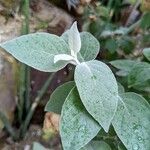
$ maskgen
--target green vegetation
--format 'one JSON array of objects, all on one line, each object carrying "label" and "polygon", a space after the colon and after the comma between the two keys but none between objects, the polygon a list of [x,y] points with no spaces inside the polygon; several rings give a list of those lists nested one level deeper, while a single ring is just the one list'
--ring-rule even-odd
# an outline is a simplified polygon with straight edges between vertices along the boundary
[{"label": "green vegetation", "polygon": [[[149,128],[150,122],[150,50],[149,46],[150,13],[146,11],[141,15],[139,20],[135,20],[130,26],[130,20],[132,13],[128,18],[124,26],[119,24],[119,16],[122,8],[126,6],[121,0],[117,1],[111,0],[108,2],[98,2],[85,6],[85,11],[83,15],[83,32],[78,33],[77,22],[74,22],[70,29],[69,29],[60,36],[42,32],[23,35],[19,37],[1,44],[0,46],[22,63],[27,64],[23,65],[24,71],[23,77],[27,84],[27,88],[23,87],[20,88],[29,89],[29,79],[30,69],[27,65],[41,71],[48,72],[57,72],[69,64],[75,65],[74,74],[74,81],[67,82],[56,89],[51,96],[45,108],[45,111],[54,112],[61,115],[60,124],[59,128],[63,150],[125,150],[150,150],[150,145],[149,141],[150,137],[150,130]],[[41,90],[34,103],[30,106],[30,101],[28,95],[28,90],[25,91],[26,110],[29,110],[29,112],[20,128],[19,137],[23,137],[26,131],[36,106],[46,90],[53,76],[52,74]],[[16,139],[15,133],[5,118],[0,114],[0,118],[4,118],[3,121],[7,126],[6,127],[11,135]],[[134,5],[133,9],[136,9],[141,3],[132,1],[131,5]],[[137,32],[140,32],[141,41],[137,41]],[[35,142],[34,146],[43,147]],[[137,49],[141,46],[143,51]],[[21,111],[25,108],[21,108]],[[23,112],[20,112],[21,116]]]}]

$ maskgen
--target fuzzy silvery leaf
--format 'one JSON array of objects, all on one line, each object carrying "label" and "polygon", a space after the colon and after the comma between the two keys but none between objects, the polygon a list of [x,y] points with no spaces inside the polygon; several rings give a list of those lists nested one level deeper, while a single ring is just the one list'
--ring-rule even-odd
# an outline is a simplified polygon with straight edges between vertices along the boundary
[{"label": "fuzzy silvery leaf", "polygon": [[145,62],[140,62],[135,65],[134,66],[128,76],[128,86],[131,87],[132,87],[136,89],[143,90],[149,92],[150,92],[150,81],[149,83],[150,79],[150,64]]},{"label": "fuzzy silvery leaf", "polygon": [[71,55],[74,56],[76,56],[79,51],[80,51],[81,47],[81,43],[80,34],[77,27],[77,22],[74,22],[70,29],[68,31],[68,43],[71,51]]},{"label": "fuzzy silvery leaf", "polygon": [[65,61],[69,62],[73,60],[74,59],[71,55],[63,54],[57,54],[59,55],[55,55],[54,58],[54,63],[57,63],[59,61]]},{"label": "fuzzy silvery leaf", "polygon": [[129,92],[130,93],[121,94],[120,96],[122,99],[122,101],[118,101],[118,107],[112,123],[116,132],[118,136],[121,140],[128,150],[149,150],[150,148],[150,142],[149,144],[150,136],[150,128],[149,130],[150,122],[150,106],[148,102],[141,96],[135,93]]},{"label": "fuzzy silvery leaf", "polygon": [[50,99],[46,105],[45,107],[45,111],[52,112],[59,114],[61,114],[62,107],[65,100],[68,95],[73,87],[75,86],[75,83],[72,81],[65,83],[62,85],[56,88],[56,90],[51,94]]},{"label": "fuzzy silvery leaf", "polygon": [[81,101],[78,93],[76,88],[73,88],[67,97],[63,106],[61,114],[60,128],[60,132],[63,148],[65,150],[79,150],[83,147],[88,143],[97,135],[101,128],[99,124],[94,120],[86,110]]},{"label": "fuzzy silvery leaf", "polygon": [[11,54],[17,59],[23,63],[24,63],[38,70],[48,72],[54,72],[59,70],[63,68],[68,62],[64,61],[60,61],[56,63],[54,63],[54,56],[60,54],[70,54],[70,50],[68,46],[64,40],[62,38],[52,34],[44,33],[36,33],[32,34],[24,35],[9,41],[1,44],[0,47],[1,47]]},{"label": "fuzzy silvery leaf", "polygon": [[91,34],[87,32],[82,32],[80,33],[81,39],[81,49],[79,54],[81,55],[78,55],[78,59],[81,61],[82,61],[81,56],[83,59],[83,61],[88,61],[92,60],[96,58],[98,54],[100,49],[100,45],[98,40]]},{"label": "fuzzy silvery leaf", "polygon": [[127,32],[127,28],[121,27],[120,28],[113,31],[109,30],[105,30],[101,33],[101,37],[104,38],[111,37],[115,35],[122,35],[126,33]]},{"label": "fuzzy silvery leaf", "polygon": [[105,48],[109,50],[108,51],[112,54],[116,52],[118,48],[118,45],[116,39],[112,38],[108,39],[107,39],[105,44]]},{"label": "fuzzy silvery leaf", "polygon": [[109,127],[114,116],[115,112],[117,108],[118,96],[118,88],[116,80],[112,72],[109,67],[102,62],[95,60],[93,60],[88,62],[84,62],[78,65],[77,66],[75,70],[75,81],[79,94],[84,105],[88,112],[93,116],[95,120],[97,120],[99,124],[103,127],[106,132],[108,132],[109,128]]},{"label": "fuzzy silvery leaf", "polygon": [[127,32],[128,28],[122,27],[121,27],[113,32],[115,33],[113,34],[121,35],[125,34]]},{"label": "fuzzy silvery leaf", "polygon": [[103,31],[101,34],[101,37],[105,38],[113,35],[113,31],[105,30],[107,31]]},{"label": "fuzzy silvery leaf", "polygon": [[85,146],[86,147],[79,149],[82,150],[111,150],[111,148],[106,142],[102,141],[92,141]]},{"label": "fuzzy silvery leaf", "polygon": [[117,81],[118,87],[118,93],[121,94],[125,93],[125,90],[122,84],[118,82]]},{"label": "fuzzy silvery leaf", "polygon": [[138,61],[131,60],[119,59],[120,60],[115,60],[110,62],[111,65],[120,70],[116,73],[116,74],[120,76],[127,76],[131,71],[134,65],[138,63]]},{"label": "fuzzy silvery leaf", "polygon": [[[150,11],[146,11],[148,12],[145,12],[141,19],[141,20],[140,24],[141,28],[145,29],[145,30],[150,28],[150,18],[149,20],[150,16]],[[149,4],[148,3],[148,5],[149,5]]]},{"label": "fuzzy silvery leaf", "polygon": [[[87,32],[82,32],[80,33],[81,43],[81,48],[78,54],[77,55],[78,60],[81,62],[85,61],[89,61],[95,59],[98,54],[100,49],[100,45],[97,39],[91,34]],[[68,35],[69,35],[69,31],[67,30],[62,36],[62,37],[66,42],[67,43],[69,42]]]},{"label": "fuzzy silvery leaf", "polygon": [[47,150],[44,146],[37,142],[34,142],[33,145],[32,150]]},{"label": "fuzzy silvery leaf", "polygon": [[150,61],[150,48],[145,48],[143,51],[144,56]]}]

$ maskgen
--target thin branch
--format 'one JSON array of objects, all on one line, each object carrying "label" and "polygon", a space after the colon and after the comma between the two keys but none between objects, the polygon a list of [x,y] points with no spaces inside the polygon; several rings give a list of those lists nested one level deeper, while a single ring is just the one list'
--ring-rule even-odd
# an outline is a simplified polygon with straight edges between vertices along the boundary
[{"label": "thin branch", "polygon": [[12,127],[9,121],[3,112],[0,111],[0,119],[3,123],[7,131],[15,141],[16,139],[17,141],[18,137],[16,133]]},{"label": "thin branch", "polygon": [[[20,123],[22,123],[24,110],[27,112],[29,110],[30,106],[30,99],[29,95],[30,91],[30,67],[26,66],[25,64],[21,64],[20,69],[20,80],[19,95],[19,99],[18,114]],[[21,10],[24,17],[23,23],[22,25],[22,29],[21,33],[22,35],[30,33],[29,32],[29,15],[30,17],[29,12],[29,0],[22,0],[21,3],[22,1],[21,5],[22,4]]]},{"label": "thin branch", "polygon": [[128,28],[124,35],[126,35],[130,33],[134,30],[135,30],[135,28],[139,26],[141,22],[141,19],[140,19]]},{"label": "thin branch", "polygon": [[25,134],[29,124],[33,116],[34,112],[40,101],[43,96],[47,90],[49,85],[53,78],[55,74],[56,73],[52,73],[47,80],[41,89],[38,93],[37,97],[36,97],[34,102],[33,103],[27,116],[24,123],[23,124],[21,128],[21,137],[24,137]]},{"label": "thin branch", "polygon": [[[25,95],[25,99],[24,97],[25,101],[24,102],[25,106],[25,110],[27,113],[30,107],[30,68],[29,66],[25,66],[25,90],[26,88]],[[24,18],[24,20],[22,30],[22,34],[28,34],[30,29],[29,28],[29,20],[30,14],[29,10],[30,12],[29,8],[30,10],[29,5],[29,0],[23,0],[23,4],[22,11]]]}]

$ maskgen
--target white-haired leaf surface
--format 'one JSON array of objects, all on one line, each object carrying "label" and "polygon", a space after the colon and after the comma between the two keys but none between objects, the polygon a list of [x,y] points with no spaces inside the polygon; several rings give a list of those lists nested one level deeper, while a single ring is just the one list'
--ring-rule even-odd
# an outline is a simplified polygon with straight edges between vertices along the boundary
[{"label": "white-haired leaf surface", "polygon": [[[81,41],[81,48],[78,54],[77,55],[78,60],[81,62],[85,61],[89,61],[95,59],[98,54],[100,49],[100,45],[97,39],[91,34],[87,32],[82,32],[80,33]],[[69,30],[67,30],[62,36],[62,37],[66,42],[67,44],[68,42],[68,38]]]},{"label": "white-haired leaf surface", "polygon": [[150,48],[145,48],[143,51],[144,56],[150,61]]},{"label": "white-haired leaf surface", "polygon": [[118,96],[118,88],[116,80],[112,72],[109,67],[102,62],[95,60],[93,60],[88,62],[84,62],[77,66],[75,70],[75,81],[79,94],[84,105],[87,110],[98,122],[104,129],[107,133],[109,128],[109,127],[114,116],[115,112],[117,108]]},{"label": "white-haired leaf surface", "polygon": [[119,101],[117,110],[113,120],[112,123],[116,132],[118,136],[121,140],[128,150],[150,150],[150,142],[149,144],[150,136],[150,106],[146,100],[141,96],[135,93],[134,93],[131,92],[120,95],[120,96],[122,99],[122,101]]},{"label": "white-haired leaf surface", "polygon": [[92,141],[89,143],[84,147],[79,150],[111,150],[111,148],[106,142],[102,141]]},{"label": "white-haired leaf surface", "polygon": [[62,85],[56,88],[54,92],[51,94],[50,99],[46,105],[45,107],[45,111],[52,112],[59,114],[61,114],[62,107],[64,102],[66,98],[70,92],[71,90],[75,85],[74,81],[70,81],[70,82],[65,83]]},{"label": "white-haired leaf surface", "polygon": [[76,88],[73,88],[67,97],[62,109],[60,127],[60,132],[62,143],[64,150],[79,150],[92,140],[97,134],[100,130],[101,128],[99,124],[94,120],[86,110],[83,105],[81,101],[78,93]]},{"label": "white-haired leaf surface", "polygon": [[68,31],[68,43],[71,50],[71,54],[72,56],[76,56],[79,51],[80,51],[81,47],[81,43],[80,34],[77,27],[77,22],[74,22],[70,29]]},{"label": "white-haired leaf surface", "polygon": [[68,46],[64,40],[62,38],[52,34],[44,33],[34,33],[32,34],[24,35],[17,38],[1,44],[0,47],[1,47],[11,54],[17,59],[23,63],[24,63],[38,70],[44,71],[47,72],[52,72],[57,71],[64,67],[67,63],[66,61],[60,61],[56,63],[54,63],[54,56],[60,54],[70,54],[70,50]]},{"label": "white-haired leaf surface", "polygon": [[71,55],[63,54],[57,54],[59,55],[55,55],[54,58],[54,63],[57,63],[59,61],[65,61],[69,62],[73,60],[74,59]]}]

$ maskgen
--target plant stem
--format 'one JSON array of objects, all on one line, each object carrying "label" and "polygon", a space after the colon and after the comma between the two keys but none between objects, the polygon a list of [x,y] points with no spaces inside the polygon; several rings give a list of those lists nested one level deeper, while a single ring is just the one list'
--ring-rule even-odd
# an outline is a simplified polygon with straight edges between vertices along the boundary
[{"label": "plant stem", "polygon": [[[26,88],[25,95],[25,110],[27,113],[30,107],[30,68],[29,66],[25,66],[25,90]],[[22,34],[28,34],[29,32],[29,19],[30,15],[29,10],[30,12],[29,7],[29,0],[23,0],[23,12],[24,18],[23,29]]]},{"label": "plant stem", "polygon": [[25,99],[25,107],[26,113],[29,111],[31,103],[30,98],[30,67],[26,66],[26,80],[25,84],[26,86]]},{"label": "plant stem", "polygon": [[[26,66],[25,64],[21,64],[20,69],[20,81],[19,98],[19,120],[21,124],[23,119],[23,113],[25,109],[26,113],[29,109],[30,107],[30,100],[29,96],[30,90],[30,67]],[[22,35],[30,33],[29,32],[29,0],[22,0],[22,6],[21,10],[24,18],[22,26],[22,30],[21,33]]]},{"label": "plant stem", "polygon": [[107,8],[109,9],[109,13],[110,12],[113,2],[113,0],[109,0],[107,4]]},{"label": "plant stem", "polygon": [[22,34],[28,34],[29,32],[29,19],[30,15],[29,10],[29,0],[22,0],[22,12],[24,19],[22,29]]},{"label": "plant stem", "polygon": [[13,139],[16,140],[18,139],[18,137],[11,125],[9,121],[3,112],[0,111],[0,119],[3,123],[4,124],[6,129]]},{"label": "plant stem", "polygon": [[113,3],[113,0],[109,0],[107,6],[109,12],[109,16],[107,20],[107,24],[108,23],[110,22],[113,15],[112,16],[111,12],[115,11],[111,9],[113,8],[111,8]]},{"label": "plant stem", "polygon": [[21,128],[21,135],[19,136],[24,137],[29,124],[32,118],[33,114],[41,99],[47,90],[49,85],[53,78],[55,74],[56,73],[52,73],[46,81],[42,88],[41,89],[38,93],[37,97],[36,97],[34,102],[33,103],[27,116],[24,123],[23,124]]},{"label": "plant stem", "polygon": [[141,21],[141,19],[139,19],[139,20],[129,27],[127,31],[126,31],[124,35],[126,35],[133,31],[134,29],[140,25]]},{"label": "plant stem", "polygon": [[19,113],[18,111],[19,120],[20,124],[22,121],[24,106],[24,100],[25,86],[25,65],[23,64],[21,64],[20,68],[20,72],[19,70],[20,74],[19,89],[19,106],[18,107],[19,111],[18,109]]}]

